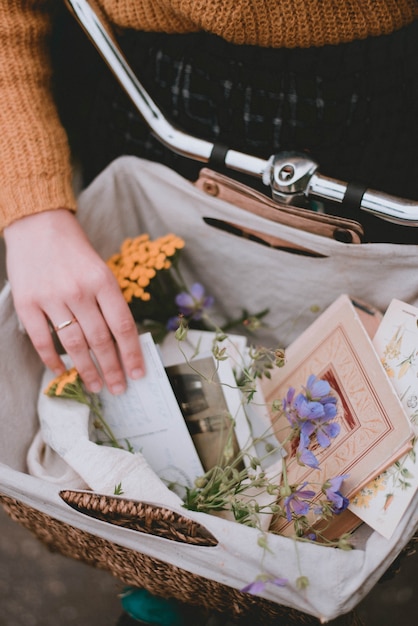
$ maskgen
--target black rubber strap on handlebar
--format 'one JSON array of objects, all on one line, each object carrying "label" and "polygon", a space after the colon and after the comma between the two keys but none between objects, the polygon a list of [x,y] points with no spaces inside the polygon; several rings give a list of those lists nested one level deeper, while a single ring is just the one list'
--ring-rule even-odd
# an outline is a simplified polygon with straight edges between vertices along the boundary
[{"label": "black rubber strap on handlebar", "polygon": [[229,149],[228,147],[222,144],[217,144],[215,143],[211,152],[209,159],[209,165],[216,167],[223,167],[225,164],[225,160],[227,153]]},{"label": "black rubber strap on handlebar", "polygon": [[350,217],[353,216],[353,220],[359,214],[363,197],[369,186],[359,182],[351,182],[347,184],[346,191],[341,205],[342,213]]}]

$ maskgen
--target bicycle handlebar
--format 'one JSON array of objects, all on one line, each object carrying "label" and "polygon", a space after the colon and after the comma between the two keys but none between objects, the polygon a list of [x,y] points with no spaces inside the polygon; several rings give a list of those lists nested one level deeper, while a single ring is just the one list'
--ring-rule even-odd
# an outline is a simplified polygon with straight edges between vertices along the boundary
[{"label": "bicycle handlebar", "polygon": [[[227,168],[259,178],[265,185],[270,185],[273,199],[289,204],[302,197],[332,202],[338,204],[342,203],[349,187],[348,183],[327,177],[319,173],[317,164],[305,156],[294,153],[279,153],[266,159],[256,157],[217,145],[190,135],[175,127],[167,120],[142,85],[132,70],[115,39],[105,18],[100,12],[94,2],[87,0],[64,0],[110,68],[140,114],[158,140],[177,154],[205,163],[210,163],[215,150],[221,150],[224,164]],[[418,202],[393,196],[370,189],[364,189],[359,204],[360,209],[392,223],[417,227],[418,223]]]}]

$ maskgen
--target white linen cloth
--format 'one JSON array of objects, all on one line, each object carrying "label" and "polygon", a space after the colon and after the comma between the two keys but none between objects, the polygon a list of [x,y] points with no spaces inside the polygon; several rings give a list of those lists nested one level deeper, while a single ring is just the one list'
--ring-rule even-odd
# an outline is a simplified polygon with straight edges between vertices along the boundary
[{"label": "white linen cloth", "polygon": [[182,503],[181,499],[166,487],[150,467],[141,452],[132,453],[122,449],[97,444],[89,440],[89,407],[72,400],[47,396],[44,391],[53,376],[47,370],[43,377],[38,400],[38,414],[41,428],[29,449],[27,460],[29,472],[35,476],[59,485],[64,488],[90,489],[98,493],[111,496],[115,494],[115,487],[121,484],[124,498],[165,503],[166,507],[179,509]]}]

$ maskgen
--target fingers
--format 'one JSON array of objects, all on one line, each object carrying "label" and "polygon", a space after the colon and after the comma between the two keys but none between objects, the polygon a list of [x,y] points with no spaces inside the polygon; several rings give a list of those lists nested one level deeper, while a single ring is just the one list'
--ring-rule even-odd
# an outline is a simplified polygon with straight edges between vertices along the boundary
[{"label": "fingers", "polygon": [[128,307],[117,288],[112,297],[107,296],[104,300],[107,304],[107,315],[103,312],[96,301],[83,301],[72,307],[72,311],[48,314],[53,321],[60,320],[57,333],[62,345],[71,358],[86,386],[92,392],[96,393],[101,389],[103,380],[110,392],[117,395],[123,393],[126,387],[126,375],[136,380],[144,375],[144,366],[136,326]]},{"label": "fingers", "polygon": [[122,393],[126,387],[125,374],[130,378],[137,379],[144,375],[144,363],[135,322],[128,306],[112,273],[106,268],[106,278],[102,280],[100,288],[96,289],[96,298],[94,303],[89,302],[73,310],[79,322],[82,320],[82,326],[85,337],[98,362],[105,382],[110,391],[115,394]]},{"label": "fingers", "polygon": [[99,292],[103,307],[93,298],[80,292],[77,298],[67,295],[67,302],[72,301],[71,306],[64,306],[53,299],[42,310],[32,305],[23,309],[21,319],[31,339],[33,344],[44,364],[56,374],[62,373],[65,367],[57,351],[51,332],[55,331],[64,350],[69,356],[87,388],[90,392],[97,393],[105,383],[112,395],[122,394],[126,388],[126,375],[135,380],[144,375],[144,364],[136,327],[130,311],[112,275]]},{"label": "fingers", "polygon": [[48,321],[44,314],[39,308],[28,306],[26,310],[22,308],[22,313],[18,313],[19,317],[29,336],[36,350],[44,364],[56,375],[62,374],[65,370],[65,366],[56,350]]},{"label": "fingers", "polygon": [[[102,387],[102,378],[112,394],[122,394],[126,387],[125,372],[130,378],[137,379],[144,375],[143,360],[135,324],[129,309],[123,300],[120,307],[120,313],[111,307],[112,319],[105,319],[98,306],[87,306],[73,310],[77,322],[68,325],[57,331],[61,343],[66,351],[70,356],[75,366],[87,387],[91,391],[97,393]],[[64,319],[62,313],[60,319]],[[55,313],[54,319],[58,319]]]},{"label": "fingers", "polygon": [[[103,333],[103,337],[107,336],[108,351],[112,353],[108,356],[105,366],[107,378],[105,380],[105,371],[100,373],[92,357],[89,347],[88,339],[85,335],[85,330],[74,315],[75,322],[67,325],[66,321],[60,323],[56,326],[58,338],[66,353],[70,356],[74,366],[76,368],[88,390],[94,393],[99,392],[103,385],[102,376],[112,393],[122,393],[124,389],[124,377],[117,360],[117,356],[115,352],[115,348],[109,332]],[[54,313],[50,317],[55,320],[65,320],[66,315],[68,319],[68,313],[62,313],[58,314]],[[112,356],[116,365],[114,365],[114,373],[109,371],[112,363]],[[102,343],[104,348],[105,342]],[[100,370],[102,366],[100,363]]]},{"label": "fingers", "polygon": [[[128,306],[122,295],[119,287],[112,275],[112,284],[101,291],[98,296],[98,302],[100,309],[108,327],[111,331],[118,347],[120,358],[124,366],[125,371],[130,378],[137,379],[143,376],[145,372],[143,357],[138,340],[138,333],[134,319]],[[97,355],[99,346],[95,347],[90,343],[90,344]],[[96,337],[93,344],[98,344],[99,342]]]}]

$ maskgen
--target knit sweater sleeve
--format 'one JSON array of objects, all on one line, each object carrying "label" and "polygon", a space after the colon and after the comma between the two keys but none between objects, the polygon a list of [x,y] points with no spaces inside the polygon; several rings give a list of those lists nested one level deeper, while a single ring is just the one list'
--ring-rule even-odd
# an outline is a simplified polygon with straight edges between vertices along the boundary
[{"label": "knit sweater sleeve", "polygon": [[66,134],[61,125],[53,100],[51,85],[51,67],[48,57],[48,40],[51,24],[47,0],[2,0],[0,6],[0,229],[18,218],[46,210],[64,207],[75,210],[75,201],[72,189],[70,155]]}]

